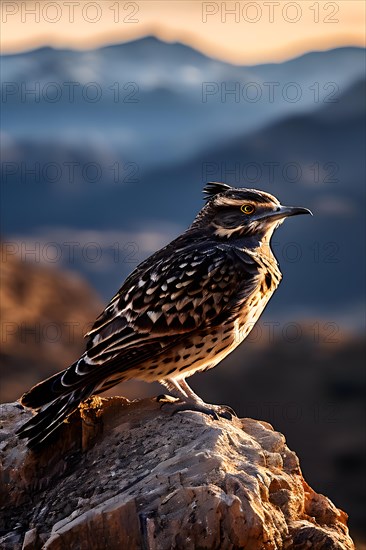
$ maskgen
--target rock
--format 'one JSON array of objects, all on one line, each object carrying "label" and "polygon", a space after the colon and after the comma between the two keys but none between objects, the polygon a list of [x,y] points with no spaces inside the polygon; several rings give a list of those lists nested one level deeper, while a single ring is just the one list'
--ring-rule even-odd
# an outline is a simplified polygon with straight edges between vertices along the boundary
[{"label": "rock", "polygon": [[352,550],[354,546],[347,529],[347,515],[335,507],[329,499],[310,488],[302,476],[297,456],[286,445],[284,436],[276,431],[267,423],[251,419],[215,420],[198,412],[185,412],[171,416],[154,400],[129,401],[118,397],[105,399],[95,397],[88,400],[62,427],[59,434],[44,450],[34,453],[27,450],[24,442],[15,437],[14,432],[31,414],[16,403],[1,405],[0,410],[1,507],[0,546],[6,550],[100,550],[141,549],[158,550],[181,549],[255,550],[295,549]]}]

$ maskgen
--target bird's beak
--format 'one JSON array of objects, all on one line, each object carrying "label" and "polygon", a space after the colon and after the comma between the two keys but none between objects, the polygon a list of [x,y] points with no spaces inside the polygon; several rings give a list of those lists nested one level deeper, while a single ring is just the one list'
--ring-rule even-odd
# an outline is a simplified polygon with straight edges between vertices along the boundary
[{"label": "bird's beak", "polygon": [[313,215],[309,209],[301,207],[297,207],[283,206],[281,205],[271,212],[266,212],[261,218],[270,218],[273,220],[277,220],[292,216],[304,214],[308,214]]}]

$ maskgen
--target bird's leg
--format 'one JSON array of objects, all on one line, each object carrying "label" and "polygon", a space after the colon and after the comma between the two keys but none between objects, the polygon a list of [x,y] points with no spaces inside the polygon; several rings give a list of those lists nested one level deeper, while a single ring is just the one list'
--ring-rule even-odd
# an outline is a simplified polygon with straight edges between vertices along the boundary
[{"label": "bird's leg", "polygon": [[171,407],[174,414],[180,411],[184,411],[188,410],[201,412],[210,415],[215,419],[222,417],[231,420],[233,416],[236,416],[235,412],[229,407],[207,404],[193,391],[184,379],[170,379],[169,381],[165,380],[161,382],[173,393],[179,396],[180,403],[171,403]]},{"label": "bird's leg", "polygon": [[201,404],[205,402],[192,390],[192,389],[188,384],[185,379],[184,380],[183,378],[179,380],[179,385],[181,388],[186,394],[189,399],[195,402]]},{"label": "bird's leg", "polygon": [[[187,394],[189,401],[191,401],[199,406],[202,406],[209,409],[210,411],[214,410],[213,411],[220,416],[231,419],[232,416],[236,416],[235,411],[231,407],[227,406],[221,406],[209,404],[205,403],[192,389],[188,384],[185,379],[179,379],[179,385],[182,389]],[[212,414],[211,412],[208,414]]]}]

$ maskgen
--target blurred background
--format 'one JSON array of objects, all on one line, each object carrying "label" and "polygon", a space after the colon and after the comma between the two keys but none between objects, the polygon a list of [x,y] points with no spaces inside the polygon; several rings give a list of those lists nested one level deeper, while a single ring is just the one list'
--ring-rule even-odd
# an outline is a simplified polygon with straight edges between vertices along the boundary
[{"label": "blurred background", "polygon": [[[1,112],[1,200],[1,402],[16,400],[31,385],[74,361],[83,350],[83,334],[135,265],[187,228],[202,204],[202,188],[208,180],[268,190],[286,204],[309,207],[315,217],[290,219],[276,233],[272,243],[285,279],[246,342],[216,369],[191,379],[192,386],[206,401],[231,405],[239,414],[267,421],[286,435],[289,446],[299,455],[306,480],[319,492],[323,492],[350,515],[350,528],[360,547],[366,538],[363,513],[365,498],[364,457],[364,352],[365,102],[364,2],[353,1],[327,2],[127,2],[6,2],[2,2]],[[110,391],[132,398],[158,395],[161,387],[132,381]]]}]

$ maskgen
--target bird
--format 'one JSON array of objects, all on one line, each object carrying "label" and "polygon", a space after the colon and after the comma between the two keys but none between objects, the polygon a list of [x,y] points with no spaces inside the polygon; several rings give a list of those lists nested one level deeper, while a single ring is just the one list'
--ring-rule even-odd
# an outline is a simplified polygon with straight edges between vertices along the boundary
[{"label": "bird", "polygon": [[234,187],[222,182],[208,182],[203,189],[205,203],[188,229],[168,244],[140,263],[127,278],[86,335],[87,341],[85,351],[80,358],[64,370],[35,385],[20,398],[20,403],[36,413],[17,431],[19,438],[27,438],[27,446],[35,451],[46,444],[53,432],[90,396],[100,394],[118,383],[134,378],[150,382],[159,381],[171,394],[174,411],[193,410],[208,414],[216,419],[222,417],[230,419],[234,412],[229,407],[207,404],[192,390],[186,381],[192,374],[215,367],[245,339],[257,321],[280,282],[282,275],[270,245],[273,232],[287,217],[303,214],[312,214],[308,208],[283,206],[276,197],[264,191],[241,187]]}]

